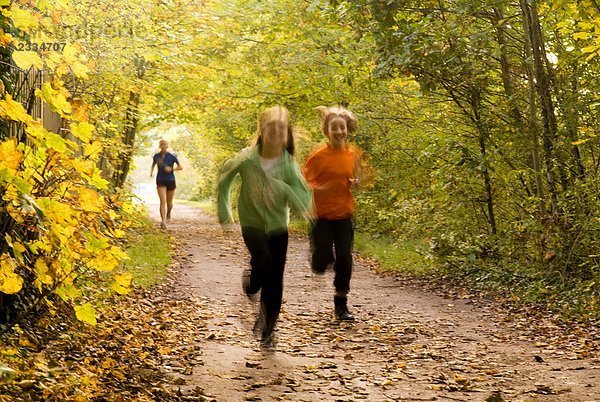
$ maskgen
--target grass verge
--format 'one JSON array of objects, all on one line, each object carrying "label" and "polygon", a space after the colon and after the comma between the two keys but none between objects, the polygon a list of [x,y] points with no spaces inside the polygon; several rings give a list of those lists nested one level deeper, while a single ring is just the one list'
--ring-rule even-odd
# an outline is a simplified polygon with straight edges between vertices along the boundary
[{"label": "grass verge", "polygon": [[167,268],[172,260],[172,253],[171,242],[167,233],[164,232],[152,225],[148,218],[143,218],[136,226],[135,231],[129,238],[126,251],[130,259],[124,261],[123,269],[134,276],[133,282],[134,286],[148,287],[160,283],[165,277],[167,273]]},{"label": "grass verge", "polygon": [[363,255],[374,259],[378,261],[380,265],[380,271],[390,273],[404,273],[418,277],[429,275],[435,270],[434,264],[430,259],[426,258],[425,248],[429,246],[423,241],[411,240],[400,243],[392,241],[388,239],[357,232],[355,235],[355,248]]},{"label": "grass verge", "polygon": [[197,200],[193,200],[176,199],[173,203],[178,204],[186,205],[199,208],[208,213],[216,215],[217,211],[215,202],[209,199]]},{"label": "grass verge", "polygon": [[508,263],[501,260],[487,261],[482,260],[443,262],[428,257],[428,244],[424,241],[414,240],[399,242],[362,233],[355,233],[355,248],[363,255],[377,260],[382,272],[408,275],[417,278],[424,278],[429,281],[465,289],[485,292],[504,296],[520,305],[558,314],[565,320],[600,320],[600,278],[581,280],[565,277],[549,270],[543,271],[537,270],[533,267]]}]

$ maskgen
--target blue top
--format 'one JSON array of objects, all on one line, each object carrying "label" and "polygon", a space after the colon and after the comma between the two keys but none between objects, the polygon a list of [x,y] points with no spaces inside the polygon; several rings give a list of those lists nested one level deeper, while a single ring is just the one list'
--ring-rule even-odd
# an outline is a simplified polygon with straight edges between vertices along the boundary
[{"label": "blue top", "polygon": [[[176,155],[168,152],[163,156],[160,152],[154,155],[153,160],[154,164],[156,164],[158,168],[157,179],[156,177],[157,182],[160,181],[175,181],[175,177],[173,168],[175,163],[179,166],[180,164]],[[167,166],[172,168],[170,173],[165,172],[163,168]]]}]

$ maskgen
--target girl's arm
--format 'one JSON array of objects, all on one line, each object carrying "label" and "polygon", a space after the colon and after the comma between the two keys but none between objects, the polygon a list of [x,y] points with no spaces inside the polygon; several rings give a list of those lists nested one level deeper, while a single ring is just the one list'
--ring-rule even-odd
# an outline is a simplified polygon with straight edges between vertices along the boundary
[{"label": "girl's arm", "polygon": [[177,157],[176,158],[174,163],[178,166],[174,168],[175,171],[179,171],[182,170],[181,164],[180,163]]},{"label": "girl's arm", "polygon": [[321,183],[318,179],[320,173],[319,162],[315,156],[311,156],[306,162],[303,169],[304,177],[309,186],[311,190],[316,192],[326,190],[330,187],[329,183]]},{"label": "girl's arm", "polygon": [[312,194],[308,184],[302,175],[299,167],[296,162],[292,161],[291,164],[291,171],[289,176],[289,184],[281,180],[276,180],[282,190],[285,194],[287,202],[296,210],[301,214],[306,217],[312,200]]},{"label": "girl's arm", "polygon": [[231,205],[231,196],[230,192],[232,183],[235,176],[239,171],[240,163],[239,155],[230,159],[224,164],[219,173],[217,189],[217,198],[218,216],[220,224],[230,224],[234,223]]},{"label": "girl's arm", "polygon": [[350,184],[351,188],[356,188],[360,185],[362,170],[361,159],[360,154],[357,153],[355,157],[354,177],[350,179]]},{"label": "girl's arm", "polygon": [[153,176],[153,172],[154,168],[157,163],[156,159],[153,158],[153,162],[151,168],[150,177],[152,177]]}]

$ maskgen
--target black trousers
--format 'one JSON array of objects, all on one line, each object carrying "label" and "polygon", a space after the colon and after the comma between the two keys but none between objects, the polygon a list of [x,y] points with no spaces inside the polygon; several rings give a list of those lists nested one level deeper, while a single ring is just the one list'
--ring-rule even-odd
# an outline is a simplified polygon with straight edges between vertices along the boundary
[{"label": "black trousers", "polygon": [[266,308],[267,320],[274,323],[278,316],[281,308],[283,289],[283,280],[288,244],[288,232],[270,236],[259,231],[246,228],[242,228],[242,235],[251,257],[250,261],[251,269],[249,293],[254,293],[261,290],[261,300]]},{"label": "black trousers", "polygon": [[335,273],[334,284],[336,291],[347,293],[350,289],[350,282],[352,274],[353,263],[352,258],[352,252],[354,233],[353,223],[351,218],[337,220],[317,219],[312,225],[310,234],[311,252],[311,265],[313,270],[317,272],[324,272],[329,264],[334,263],[334,269]]}]

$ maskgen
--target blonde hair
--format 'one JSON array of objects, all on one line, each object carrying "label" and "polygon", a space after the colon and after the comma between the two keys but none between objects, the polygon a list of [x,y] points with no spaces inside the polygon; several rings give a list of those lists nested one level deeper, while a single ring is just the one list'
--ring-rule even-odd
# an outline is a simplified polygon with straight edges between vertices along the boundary
[{"label": "blonde hair", "polygon": [[290,115],[288,109],[279,105],[274,106],[264,110],[259,114],[257,128],[257,138],[256,143],[258,146],[262,146],[262,136],[264,128],[270,123],[276,121],[282,121],[286,123],[287,129],[287,142],[286,149],[290,155],[293,155],[295,151],[294,138]]},{"label": "blonde hair", "polygon": [[328,107],[322,106],[318,106],[316,109],[320,112],[321,118],[321,130],[324,135],[328,135],[329,122],[335,118],[343,118],[346,122],[348,133],[353,134],[357,129],[357,120],[353,113],[345,108],[340,106]]}]

